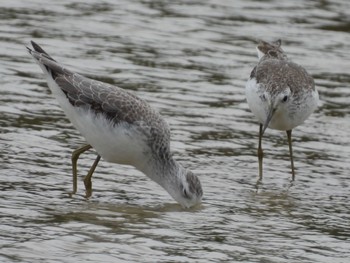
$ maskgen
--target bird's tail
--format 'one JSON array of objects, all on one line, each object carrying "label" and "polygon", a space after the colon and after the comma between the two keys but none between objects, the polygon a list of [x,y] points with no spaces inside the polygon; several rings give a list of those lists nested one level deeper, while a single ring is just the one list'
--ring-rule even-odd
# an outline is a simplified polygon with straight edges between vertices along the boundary
[{"label": "bird's tail", "polygon": [[48,54],[48,53],[43,50],[38,44],[33,41],[31,41],[32,46],[34,50],[33,50],[29,47],[27,47],[28,52],[34,57],[36,58],[38,55],[44,57],[48,59],[57,62],[49,55]]},{"label": "bird's tail", "polygon": [[66,69],[55,60],[36,43],[32,41],[31,40],[32,48],[28,47],[26,47],[30,55],[32,55],[35,60],[39,65],[42,69],[45,74],[51,75],[51,76],[54,80],[58,75],[66,73],[70,74],[70,71]]}]

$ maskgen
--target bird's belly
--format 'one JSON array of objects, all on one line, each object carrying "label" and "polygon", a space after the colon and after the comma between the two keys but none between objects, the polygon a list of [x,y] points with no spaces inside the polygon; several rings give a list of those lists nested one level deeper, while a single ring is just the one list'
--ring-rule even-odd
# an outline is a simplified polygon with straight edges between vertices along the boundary
[{"label": "bird's belly", "polygon": [[143,165],[144,161],[147,159],[147,155],[150,151],[145,134],[135,127],[126,123],[122,123],[114,125],[101,114],[97,115],[96,114],[86,110],[83,107],[78,110],[80,116],[77,125],[76,125],[78,129],[86,139],[88,143],[92,145],[95,150],[107,161],[115,163],[132,165],[138,168]]},{"label": "bird's belly", "polygon": [[259,121],[260,123],[264,123],[267,117],[267,113],[268,109],[267,104],[263,103],[263,102],[261,97],[263,93],[259,88],[258,84],[254,78],[252,78],[247,81],[245,90],[247,102],[251,111],[256,117]]},{"label": "bird's belly", "polygon": [[318,101],[318,91],[313,91],[309,93],[304,95],[302,100],[298,102],[292,103],[288,106],[283,109],[277,109],[270,123],[269,127],[273,129],[282,130],[291,130],[300,125],[312,114],[317,107]]},{"label": "bird's belly", "polygon": [[85,138],[88,143],[95,149],[102,158],[109,162],[132,165],[140,169],[146,161],[150,150],[146,140],[147,140],[146,135],[134,126],[123,123],[114,125],[101,114],[97,115],[85,107],[75,107],[69,102],[65,95],[52,81],[50,87],[63,110],[72,123]]},{"label": "bird's belly", "polygon": [[288,114],[285,112],[279,112],[277,111],[274,115],[269,124],[268,127],[272,129],[280,130],[284,131],[291,130],[302,123],[305,120],[293,119],[289,118]]}]

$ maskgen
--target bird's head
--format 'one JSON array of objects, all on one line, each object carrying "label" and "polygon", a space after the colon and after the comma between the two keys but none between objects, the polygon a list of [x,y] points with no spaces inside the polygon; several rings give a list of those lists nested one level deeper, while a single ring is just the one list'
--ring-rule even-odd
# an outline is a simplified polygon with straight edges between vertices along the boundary
[{"label": "bird's head", "polygon": [[257,50],[259,60],[269,58],[282,59],[286,59],[287,57],[282,48],[281,47],[282,42],[279,38],[279,40],[271,42],[267,42],[260,40],[256,48]]},{"label": "bird's head", "polygon": [[192,173],[191,171],[180,166],[176,176],[175,182],[171,182],[171,186],[167,189],[171,196],[179,203],[185,208],[189,208],[201,203],[203,192],[200,181],[197,176]]}]

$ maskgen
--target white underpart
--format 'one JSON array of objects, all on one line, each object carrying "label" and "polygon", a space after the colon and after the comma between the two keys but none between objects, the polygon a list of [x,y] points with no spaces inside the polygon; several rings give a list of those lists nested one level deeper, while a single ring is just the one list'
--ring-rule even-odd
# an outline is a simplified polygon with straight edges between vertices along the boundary
[{"label": "white underpart", "polygon": [[250,109],[255,116],[256,116],[260,123],[264,123],[267,117],[268,111],[268,105],[267,103],[262,101],[260,97],[262,94],[259,93],[259,86],[257,83],[255,78],[252,78],[247,81],[246,86],[245,92],[246,94],[246,98]]},{"label": "white underpart", "polygon": [[[281,100],[283,96],[276,101],[274,106],[276,110],[268,126],[270,128],[278,130],[291,130],[297,126],[303,123],[313,112],[318,106],[319,96],[317,90],[307,93],[302,94],[305,98],[301,105],[299,109],[292,112],[291,107],[293,100],[292,96],[285,104]],[[266,100],[262,100],[262,95],[264,91],[259,90],[259,86],[254,78],[247,80],[246,87],[246,96],[249,107],[260,123],[264,124],[267,118],[270,108],[270,104],[273,103],[268,93],[265,91],[265,96]]]},{"label": "white underpart", "polygon": [[274,129],[281,130],[291,130],[296,127],[303,123],[314,111],[317,107],[318,102],[319,100],[317,91],[313,91],[307,92],[301,94],[304,98],[303,102],[301,103],[298,110],[292,110],[293,104],[293,97],[289,98],[291,99],[285,103],[279,101],[279,104],[273,118],[271,120],[269,127]]},{"label": "white underpart", "polygon": [[65,94],[53,79],[51,75],[47,70],[45,66],[36,60],[37,64],[41,67],[48,83],[49,88],[72,123],[80,132],[91,146],[107,161],[115,163],[131,165],[145,174],[151,179],[160,185],[179,203],[184,207],[191,207],[201,202],[201,196],[194,196],[190,199],[183,196],[183,187],[189,190],[188,183],[185,176],[187,172],[181,165],[175,162],[171,162],[171,167],[165,167],[169,170],[164,170],[164,165],[169,165],[166,163],[162,163],[158,160],[153,158],[152,151],[147,142],[149,135],[148,128],[144,125],[139,126],[130,124],[123,122],[117,125],[113,125],[103,114],[97,114],[86,107],[76,107],[71,104]]},{"label": "white underpart", "polygon": [[[101,114],[97,115],[93,112],[84,107],[74,107],[69,101],[66,96],[50,75],[46,73],[46,69],[44,68],[45,75],[50,89],[64,111],[66,115],[72,123],[85,138],[86,140],[106,161],[115,163],[131,165],[142,171],[150,169],[146,166],[150,158],[146,158],[149,147],[146,143],[145,135],[135,127],[125,127],[129,124],[123,123],[113,127],[110,122]],[[151,174],[146,174],[153,179]]]}]

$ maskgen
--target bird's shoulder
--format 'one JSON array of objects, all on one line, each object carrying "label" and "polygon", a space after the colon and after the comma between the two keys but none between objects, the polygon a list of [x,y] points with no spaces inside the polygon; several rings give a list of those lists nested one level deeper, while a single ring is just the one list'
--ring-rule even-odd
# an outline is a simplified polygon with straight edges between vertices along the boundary
[{"label": "bird's shoulder", "polygon": [[59,75],[54,79],[57,84],[67,96],[67,98],[72,105],[76,107],[86,107],[98,114],[103,114],[108,119],[116,124],[122,121],[124,122],[137,124],[140,123],[158,129],[159,126],[165,127],[164,120],[156,110],[151,107],[148,103],[131,92],[110,84],[88,78],[76,73]]},{"label": "bird's shoulder", "polygon": [[301,90],[299,88],[310,89],[315,89],[314,84],[314,80],[307,72],[303,67],[289,60],[271,59],[260,61],[257,65],[253,70],[251,74],[251,78],[255,78],[257,83],[265,86],[267,89],[272,88],[287,86],[293,91]]}]

